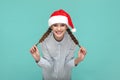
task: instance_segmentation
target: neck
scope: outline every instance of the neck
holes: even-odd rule
[[[57,37],[53,34],[55,40],[59,42],[63,40],[64,36],[62,37]]]

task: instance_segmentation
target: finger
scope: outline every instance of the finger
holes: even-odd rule
[[[32,48],[32,53],[33,53],[37,50],[34,49],[34,45]]]
[[[87,50],[83,49],[83,54],[86,55],[86,51]]]
[[[34,44],[34,50],[37,50],[37,48]]]
[[[33,53],[33,50],[31,48],[30,53],[34,54]]]
[[[80,51],[84,49],[82,46],[80,49]]]
[[[86,52],[85,48],[81,47],[80,52],[84,55],[86,55]]]
[[[32,53],[32,55],[35,51],[34,46],[32,46],[31,50],[30,48],[30,53]]]
[[[83,48],[81,46],[80,51],[81,52],[83,52]]]
[[[83,48],[85,54],[86,54],[86,50],[87,49]]]
[[[30,53],[32,53],[32,50],[30,48]]]
[[[33,53],[33,46],[30,50],[31,53]]]
[[[36,45],[34,45],[34,49],[38,52],[38,49]]]

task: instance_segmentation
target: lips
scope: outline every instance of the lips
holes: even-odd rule
[[[62,34],[62,31],[56,31],[57,36],[58,35]]]

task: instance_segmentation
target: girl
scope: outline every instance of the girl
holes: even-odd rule
[[[40,56],[40,54],[37,47],[38,44],[34,45],[30,50],[31,53],[33,57],[39,66],[42,68],[43,72],[43,80],[71,80],[71,72],[72,68],[82,61],[84,59],[86,52],[85,48],[81,47],[78,42],[77,40],[72,33],[73,32],[75,32],[75,29],[72,23],[72,21],[69,14],[63,10],[61,9],[52,13],[48,22],[49,27],[47,31],[42,37],[39,41],[42,50],[43,56]],[[78,53],[78,57],[76,58],[74,58],[74,53],[76,46],[77,44],[80,48],[80,49]],[[70,27],[72,28],[72,32],[70,31]]]

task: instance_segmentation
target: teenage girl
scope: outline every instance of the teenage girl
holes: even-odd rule
[[[63,10],[61,8],[60,10],[54,11],[50,17],[50,20],[49,18],[48,23],[49,27],[47,31],[42,37],[39,41],[39,42],[41,46],[43,56],[40,56],[39,49],[38,51],[37,45],[39,44],[34,45],[30,50],[31,53],[37,64],[42,68],[43,80],[71,80],[71,71],[73,67],[78,65],[84,58],[86,54],[86,49],[84,47],[80,46],[77,40],[73,34],[71,33],[74,32],[75,32],[75,29],[72,23],[72,21],[69,14]],[[76,58],[74,58],[74,51],[75,51],[77,44],[80,48],[80,50],[78,52],[78,57]],[[72,32],[71,32],[70,28],[72,28]]]

